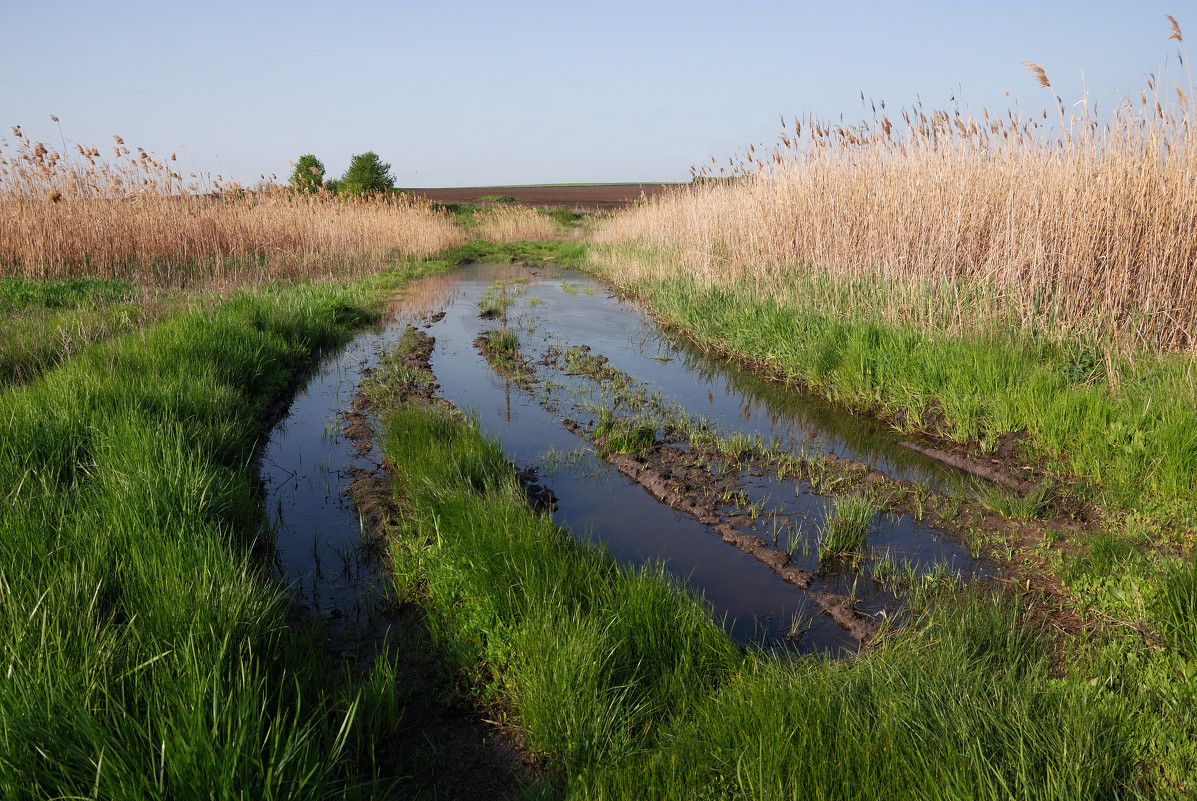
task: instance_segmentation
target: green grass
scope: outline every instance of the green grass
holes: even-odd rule
[[[482,241],[472,241],[460,247],[441,252],[435,259],[406,261],[402,265],[405,270],[436,271],[472,263],[502,264],[520,262],[528,262],[534,265],[565,267],[578,267],[584,262],[587,250],[586,243],[543,240],[532,242],[508,243],[494,243]]]
[[[496,194],[489,194],[478,198],[478,202],[489,203],[513,203],[517,202],[516,198],[508,195]]]
[[[4,331],[0,341],[0,386],[28,381],[91,344],[139,329],[170,312],[179,303],[123,281],[83,278],[48,281],[37,281],[15,278],[0,278],[0,327]]]
[[[1164,635],[1187,661],[1197,662],[1197,564],[1190,561],[1170,564],[1163,572],[1158,600],[1157,618]]]
[[[599,455],[604,457],[624,453],[638,455],[655,443],[657,438],[658,424],[655,420],[643,417],[627,418],[618,417],[606,408],[602,408],[595,426],[593,435],[598,446]]]
[[[1183,797],[1191,788],[1194,748],[1174,716],[1191,707],[1161,705],[1161,696],[1134,692],[1135,667],[1056,657],[1059,644],[1033,622],[1032,611],[987,590],[928,595],[935,603],[915,609],[916,622],[857,659],[834,662],[817,659],[775,660],[736,650],[706,611],[653,568],[620,569],[600,550],[585,546],[524,505],[513,468],[475,423],[423,408],[403,407],[385,417],[385,455],[394,463],[405,509],[403,536],[392,546],[397,584],[424,604],[437,641],[465,671],[477,693],[523,731],[530,747],[550,758],[555,791],[563,797],[616,799],[835,798],[1098,798]]]
[[[867,537],[877,513],[875,507],[867,500],[849,496],[836,498],[835,503],[821,527],[818,543],[818,553],[820,561],[862,554],[867,541]]]
[[[361,715],[353,682],[327,663],[318,632],[288,627],[286,596],[253,554],[260,512],[247,463],[267,407],[283,395],[297,363],[378,314],[361,290],[298,287],[232,295],[210,308],[182,313],[150,328],[88,347],[35,380],[0,392],[0,636],[6,679],[0,683],[0,796],[7,798],[317,798],[378,792],[376,768],[363,760],[381,714]]]
[[[1024,496],[989,482],[975,481],[971,485],[972,493],[977,501],[983,508],[1008,519],[1027,521],[1040,517],[1050,509],[1051,498],[1054,482],[1049,478],[1036,485]]]
[[[539,210],[541,213],[551,217],[561,226],[569,228],[574,226],[575,222],[581,218],[581,215],[572,211],[567,205],[562,204],[555,207],[541,207]]]
[[[454,660],[480,680],[490,670],[500,677],[488,690],[516,710],[533,749],[551,754],[557,767],[572,776],[589,774],[626,759],[655,740],[659,720],[683,709],[728,676],[739,660],[735,648],[701,606],[676,589],[655,566],[622,572],[604,552],[581,544],[525,505],[517,476],[495,443],[482,437],[475,424],[424,408],[399,408],[385,417],[385,455],[396,465],[407,507],[405,538],[395,544],[395,572],[403,586],[424,585],[433,631]]]
[[[1140,790],[1129,704],[1117,695],[1079,681],[1053,679],[1048,647],[1017,608],[979,597],[937,614],[931,624],[894,645],[857,662],[825,663],[817,660],[750,662],[743,673],[671,727],[666,747],[630,769],[609,774],[591,797],[713,798],[1077,798],[1136,797]]]
[[[1027,429],[1031,460],[1045,459],[1057,475],[1083,479],[1076,491],[1104,508],[1140,515],[1153,526],[1156,539],[1191,538],[1197,533],[1197,365],[1193,356],[1142,356],[1116,365],[1116,385],[1094,378],[1095,363],[1083,343],[1061,344],[1036,335],[998,329],[985,336],[930,335],[914,327],[886,324],[863,303],[853,318],[828,314],[826,298],[841,292],[884,297],[882,287],[830,287],[823,279],[794,277],[791,297],[811,300],[780,303],[745,285],[724,289],[704,287],[684,278],[632,286],[664,324],[681,330],[704,349],[754,363],[762,370],[807,387],[848,408],[889,416],[903,430],[920,430],[935,414],[944,417],[943,435],[993,449],[1002,434]]]
[[[0,313],[37,307],[49,309],[73,309],[134,301],[145,293],[128,281],[84,277],[49,281],[41,281],[12,277],[0,277]]]

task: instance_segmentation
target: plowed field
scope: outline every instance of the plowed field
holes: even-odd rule
[[[513,197],[519,204],[533,206],[553,206],[566,205],[575,211],[602,211],[623,208],[643,196],[650,197],[668,189],[672,184],[624,184],[474,187],[421,189],[417,188],[406,189],[411,195],[422,196],[441,203],[478,203],[482,197],[501,196]]]

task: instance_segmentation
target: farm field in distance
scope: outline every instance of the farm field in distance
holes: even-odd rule
[[[289,184],[194,186],[174,161],[117,146],[58,151],[19,132],[0,149],[0,790],[0,798],[737,798],[1191,798],[1197,791],[1197,120],[1190,87],[1155,82],[1102,117],[1059,103],[1058,119],[1009,111],[879,107],[857,125],[792,118],[771,151],[753,148],[688,182],[354,190],[314,169]]]
[[[590,184],[490,187],[439,188],[431,189],[412,188],[406,189],[410,194],[444,204],[468,204],[487,202],[486,198],[510,198],[509,202],[538,207],[542,206],[553,207],[564,205],[577,212],[612,211],[625,208],[643,197],[652,198],[671,185],[652,183],[629,183],[625,184]]]

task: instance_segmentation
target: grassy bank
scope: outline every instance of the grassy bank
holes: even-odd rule
[[[1149,539],[1190,538],[1197,529],[1197,270],[1197,234],[1192,213],[1197,160],[1194,106],[1182,85],[1149,77],[1146,90],[1120,100],[1106,117],[1096,118],[1086,98],[1069,118],[1062,102],[1040,115],[1014,109],[983,110],[977,115],[916,105],[893,114],[882,104],[856,125],[795,118],[770,154],[750,148],[740,163],[658,197],[609,221],[593,235],[595,268],[618,286],[643,296],[667,323],[684,330],[704,346],[807,386],[849,407],[881,413],[907,431],[925,430],[992,453],[1003,436],[1024,431],[1031,437],[1026,462],[1084,482],[1076,491],[1097,508],[1146,515]],[[1184,48],[1180,26],[1169,17],[1166,36]],[[1028,62],[1033,81],[1050,89],[1049,77]]]
[[[496,444],[484,438],[474,425],[458,422],[444,412],[404,406],[385,415],[385,454],[395,465],[407,511],[402,534],[393,547],[397,583],[420,595],[433,614],[430,625],[443,648],[483,686],[484,697],[509,702],[535,749],[551,754],[570,775],[589,774],[623,760],[657,739],[656,720],[687,707],[692,693],[705,693],[735,670],[736,649],[701,606],[675,590],[657,567],[622,573],[607,556],[581,545],[527,505],[515,473]],[[484,684],[494,670],[496,684]]]
[[[1080,477],[1072,491],[1105,512],[1129,512],[1134,533],[1155,541],[1191,539],[1197,529],[1197,370],[1192,355],[1149,354],[1113,359],[1081,340],[1061,341],[1008,327],[952,334],[929,332],[917,324],[892,323],[877,307],[888,302],[884,281],[863,279],[849,284],[819,276],[793,276],[781,298],[749,279],[719,288],[683,275],[680,267],[664,267],[659,274],[637,278],[619,270],[629,260],[660,263],[662,256],[625,249],[593,249],[591,258],[599,271],[644,300],[664,324],[679,330],[709,351],[753,363],[762,371],[811,389],[848,408],[887,416],[901,431],[929,433],[972,445],[977,453],[992,455],[1006,433],[1027,431],[1022,465],[1041,467],[1063,478]]]
[[[288,625],[286,596],[260,558],[258,502],[247,463],[269,406],[283,397],[299,364],[378,314],[363,290],[298,286],[227,295],[138,331],[87,346],[32,380],[0,391],[0,493],[0,641],[6,679],[0,686],[0,794],[7,798],[76,797],[120,798],[187,797],[317,798],[370,793],[378,769],[368,759],[375,726],[386,728],[385,702],[362,708],[353,683],[329,669],[317,632]],[[70,296],[69,288],[41,285],[30,304]],[[88,299],[111,290],[123,298],[124,287],[96,284],[79,290]]]
[[[89,278],[68,279],[61,281],[36,281],[18,278],[0,278],[0,324],[5,332],[0,347],[0,386],[28,381],[65,360],[89,345],[142,328],[184,305],[182,298],[124,281]]]
[[[392,551],[399,594],[424,605],[437,643],[468,673],[477,695],[493,705],[492,715],[520,728],[531,748],[550,757],[557,793],[570,798],[939,798],[1182,797],[1192,789],[1194,700],[1191,694],[1144,692],[1140,663],[1053,639],[1018,604],[983,590],[915,611],[919,622],[859,659],[836,663],[813,659],[776,661],[738,652],[703,609],[654,569],[619,570],[602,551],[581,544],[528,507],[513,468],[473,424],[427,408],[402,407],[385,416],[387,458],[393,462],[404,515]]]

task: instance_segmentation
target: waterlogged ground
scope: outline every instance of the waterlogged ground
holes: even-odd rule
[[[312,610],[361,620],[372,612],[383,590],[377,555],[363,545],[363,526],[350,494],[354,480],[378,470],[382,459],[374,447],[359,448],[346,431],[345,418],[365,373],[378,365],[379,356],[397,343],[401,328],[386,323],[357,335],[346,347],[325,358],[293,399],[285,415],[258,456],[259,474],[265,492],[265,537],[274,543],[276,571],[302,605]]]
[[[940,486],[957,478],[931,461],[898,447],[887,431],[696,353],[662,335],[634,305],[614,299],[602,284],[582,274],[550,267],[474,265],[410,285],[394,308],[394,326],[419,325],[436,342],[430,364],[445,398],[476,415],[484,429],[497,436],[514,464],[552,491],[554,519],[585,539],[600,542],[626,564],[658,558],[708,600],[736,638],[805,651],[855,649],[862,630],[850,631],[837,604],[873,626],[900,616],[902,592],[918,582],[965,579],[983,570],[964,547],[905,514],[887,510],[882,497],[868,525],[867,544],[847,557],[820,559],[818,543],[841,484],[871,469],[921,488]],[[613,453],[603,444],[602,429],[613,421],[650,421],[650,453]],[[667,482],[700,465],[709,480],[691,483],[693,500],[680,499]],[[799,475],[784,466],[803,460],[819,460],[820,470]],[[500,343],[519,344],[514,353],[501,352]],[[478,337],[493,338],[489,354]]]
[[[805,652],[853,650],[883,622],[901,619],[903,593],[919,583],[964,580],[985,570],[961,544],[887,505],[877,492],[864,546],[845,556],[820,558],[819,543],[842,487],[869,470],[918,488],[938,487],[957,478],[935,463],[896,445],[890,434],[873,423],[839,413],[820,401],[758,379],[732,365],[712,360],[661,334],[635,305],[613,298],[602,284],[581,273],[546,267],[473,265],[411,284],[393,304],[385,324],[360,335],[349,346],[326,359],[296,398],[260,456],[270,537],[275,541],[278,573],[310,608],[360,619],[374,607],[381,588],[377,561],[361,548],[363,526],[349,494],[352,482],[379,469],[378,452],[347,437],[345,420],[360,382],[408,326],[418,326],[436,341],[430,362],[443,397],[472,414],[499,440],[514,464],[551,493],[553,517],[583,539],[601,543],[624,564],[663,559],[669,571],[705,597],[736,639]],[[602,438],[602,427],[621,422],[648,423],[649,452],[619,452]],[[509,361],[480,346],[479,337],[505,334],[518,348]],[[691,492],[674,491],[684,474]]]

